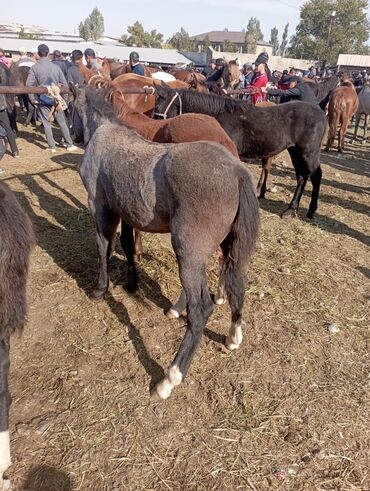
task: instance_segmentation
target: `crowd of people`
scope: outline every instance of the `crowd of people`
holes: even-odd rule
[[[320,73],[319,69],[312,66],[307,70],[300,71],[293,68],[282,73],[276,72],[271,73],[268,65],[269,57],[266,52],[262,52],[257,57],[254,63],[245,63],[240,70],[240,83],[238,88],[241,92],[239,97],[255,104],[267,100],[269,96],[279,98],[281,103],[293,100],[300,100],[317,103],[315,96],[309,84],[302,83],[302,76],[317,80],[334,74],[328,69]],[[23,47],[19,47],[19,58],[15,65],[19,67],[30,67],[26,86],[34,87],[55,84],[59,86],[66,86],[70,83],[81,85],[85,82],[79,65],[84,64],[90,69],[102,70],[103,56],[88,47],[83,53],[80,49],[73,50],[70,57],[66,57],[58,50],[50,53],[47,44],[41,44],[29,52]],[[30,94],[29,98],[33,106],[37,109],[36,113],[43,126],[48,146],[46,150],[51,153],[56,153],[56,143],[54,139],[51,122],[51,111],[55,101],[49,96],[44,94],[37,96]],[[5,96],[0,94],[0,144],[7,138],[13,157],[18,158],[20,153],[16,143],[15,135],[10,124]],[[201,72],[209,83],[216,83],[221,79],[225,63],[223,58],[213,59]],[[55,119],[62,133],[66,150],[72,152],[77,149],[71,138],[64,112],[56,112]],[[144,67],[140,62],[139,55],[136,51],[132,51],[129,56],[131,72],[144,76]],[[355,86],[361,86],[368,83],[370,77],[365,70],[352,72],[352,79]],[[9,68],[12,64],[11,59],[6,57],[4,51],[0,49],[0,62]]]
[[[15,64],[19,67],[26,67],[30,68],[26,83],[26,86],[32,87],[45,86],[53,84],[62,87],[72,83],[76,85],[81,85],[85,82],[79,66],[83,63],[90,69],[101,70],[103,57],[96,54],[93,49],[88,48],[83,52],[78,49],[72,51],[71,56],[67,58],[58,50],[50,53],[47,44],[41,44],[29,52],[23,47],[19,47],[19,58]],[[54,104],[54,99],[45,94],[38,95],[30,94],[29,98],[43,127],[48,145],[46,151],[56,153],[56,144],[53,134],[51,121],[53,118],[60,128],[66,149],[69,153],[78,150],[71,138],[64,111],[55,112],[55,116],[51,119],[52,108]],[[6,143],[8,140],[13,158],[19,158],[19,150],[16,142],[15,133],[12,129],[8,113],[5,95],[0,94],[0,158],[5,153]],[[129,57],[132,72],[144,76],[144,68],[140,63],[139,54],[133,50]],[[8,69],[13,65],[11,59],[6,57],[4,51],[0,49],[0,60]]]

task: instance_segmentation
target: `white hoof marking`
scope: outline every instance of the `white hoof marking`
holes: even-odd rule
[[[183,378],[181,373],[177,366],[174,365],[170,367],[166,376],[160,383],[158,383],[155,389],[155,395],[158,395],[162,399],[167,399],[171,394],[173,388],[181,383]]]
[[[226,347],[231,351],[239,348],[243,338],[242,331],[242,326],[245,324],[243,320],[240,320],[240,321],[236,323],[232,323],[230,329],[229,334],[226,339]]]
[[[172,307],[171,307],[167,313],[167,315],[166,313],[167,318],[172,319],[178,319],[180,316],[179,312]]]
[[[10,446],[9,431],[0,432],[0,491],[6,491],[11,490],[11,484],[9,480],[3,479],[3,473],[10,467],[11,463],[10,450]]]
[[[226,299],[223,297],[215,297],[214,302],[217,305],[222,305],[226,304]]]

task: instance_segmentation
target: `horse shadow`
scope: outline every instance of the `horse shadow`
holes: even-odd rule
[[[30,468],[23,484],[20,489],[22,491],[72,491],[72,480],[65,472],[47,465],[38,465]]]
[[[370,168],[369,151],[361,151],[356,148],[356,153],[353,153],[354,148],[350,148],[347,144],[344,155],[333,151],[333,149],[329,152],[323,152],[321,155],[321,160],[322,162],[339,171],[351,173],[363,177],[370,177]]]
[[[35,229],[38,244],[54,261],[61,268],[76,281],[77,285],[89,296],[91,289],[91,278],[96,276],[97,262],[91,261],[91,257],[97,258],[95,239],[95,228],[89,210],[76,198],[40,172],[39,176],[52,187],[60,191],[72,201],[73,205],[69,204],[63,199],[48,192],[31,175],[17,177],[22,183],[37,199],[35,206],[43,210],[50,216],[50,220],[37,214],[31,205],[27,196],[21,192],[16,193],[20,202],[32,221]],[[125,305],[113,297],[112,293],[108,291],[104,299],[107,304],[120,323],[127,327],[129,337],[136,351],[138,358],[151,380],[150,385],[151,389],[164,375],[164,370],[149,354],[139,330],[131,320]],[[165,312],[172,304],[162,292],[160,285],[139,266],[138,271],[140,282],[139,293],[135,295],[135,301],[141,302],[147,305],[148,301],[153,303]],[[114,255],[110,261],[111,270],[110,275],[111,284],[122,284],[122,277],[127,278],[127,262],[123,258],[123,253],[119,245],[117,249],[121,257]],[[205,334],[211,339],[221,343],[221,337],[207,329]],[[160,260],[146,253],[143,259],[152,259],[161,265]]]

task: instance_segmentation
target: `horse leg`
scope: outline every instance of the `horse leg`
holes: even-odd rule
[[[182,313],[186,308],[186,295],[184,289],[182,289],[178,300],[175,304],[171,306],[166,315],[169,319],[174,319],[179,318]]]
[[[354,116],[355,118],[355,125],[354,134],[352,139],[351,142],[356,141],[357,139],[358,128],[360,123],[361,115],[362,114],[358,113]]]
[[[177,235],[176,239],[173,238],[173,244],[178,260],[181,283],[185,292],[187,303],[187,315],[188,323],[186,332],[181,344],[178,352],[174,360],[169,368],[165,377],[152,391],[152,396],[156,398],[167,399],[170,395],[173,388],[181,383],[184,379],[188,370],[196,349],[200,343],[202,337],[203,331],[209,317],[213,310],[213,305],[208,288],[206,272],[206,265],[210,255],[203,255],[198,252],[202,249],[199,246],[197,255],[193,255],[193,247],[179,240]]]
[[[134,260],[135,246],[133,232],[133,228],[130,226],[122,222],[121,228],[122,227],[120,239],[122,248],[125,254],[127,259],[128,271],[128,283],[127,288],[129,292],[135,292],[138,287],[138,277]]]
[[[319,195],[322,176],[322,170],[319,164],[313,172],[310,172],[310,177],[312,185],[312,189],[311,200],[307,214],[308,219],[312,219],[318,207],[318,201]]]
[[[10,395],[8,385],[9,359],[9,347],[8,343],[3,340],[0,343],[0,490],[3,491],[10,490],[10,481],[3,478],[3,474],[11,464],[10,451],[9,424],[9,417]]]
[[[296,215],[297,210],[299,206],[300,200],[304,190],[308,177],[309,172],[305,161],[301,152],[294,147],[290,147],[288,151],[291,157],[293,165],[295,169],[296,174],[297,184],[295,192],[291,202],[286,210],[281,214],[281,218],[289,218]]]
[[[134,230],[134,234],[135,250],[134,259],[136,262],[140,262],[142,258],[143,250],[141,235],[141,232],[135,229]]]
[[[368,119],[369,115],[367,114],[365,114],[364,125],[364,133],[363,142],[361,143],[365,143],[367,139],[367,135]]]
[[[343,115],[341,120],[341,124],[338,133],[338,152],[343,154],[344,150],[344,144],[345,136],[347,131],[349,119],[349,116]]]
[[[265,196],[266,191],[267,187],[267,182],[268,176],[272,166],[273,157],[268,157],[270,158],[263,158],[262,161],[262,165],[261,174],[257,187],[257,195],[259,199],[263,199]]]
[[[216,294],[214,298],[214,303],[217,305],[224,305],[226,302],[226,296],[225,275],[225,260],[223,254],[219,259],[219,266],[220,270],[219,275],[218,289]]]
[[[96,238],[99,260],[99,268],[98,285],[92,294],[92,299],[100,300],[104,295],[108,289],[109,283],[109,259],[111,255],[115,234],[120,218],[114,212],[103,205],[96,206],[91,202],[89,202],[89,207],[96,224]]]

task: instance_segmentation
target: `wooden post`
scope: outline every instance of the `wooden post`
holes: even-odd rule
[[[48,92],[47,87],[44,86],[34,87],[4,86],[0,86],[0,94],[11,94],[15,95],[28,94],[47,94]],[[153,87],[146,87],[142,88],[123,88],[119,91],[125,94],[142,94],[144,93],[149,94],[153,94],[156,88]],[[68,87],[60,87],[60,93],[63,94],[69,93],[70,91]]]

